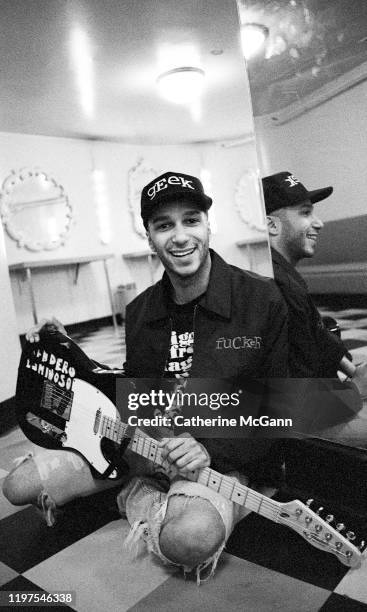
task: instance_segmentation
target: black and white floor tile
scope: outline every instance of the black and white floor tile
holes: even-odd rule
[[[76,601],[68,607],[80,612],[169,611],[212,611],[264,612],[276,610],[284,612],[352,612],[367,611],[367,565],[365,561],[359,569],[349,570],[335,557],[312,546],[296,533],[255,514],[250,514],[237,526],[228,543],[226,552],[219,563],[215,577],[197,587],[195,580],[184,580],[180,573],[169,571],[143,550],[134,558],[123,549],[123,541],[129,529],[127,521],[118,516],[112,492],[71,503],[55,528],[47,528],[42,518],[33,507],[12,507],[0,493],[0,591],[54,592],[72,590],[76,595]],[[111,327],[103,327],[82,335],[74,334],[74,338],[91,357],[106,365],[120,367],[124,361],[125,345],[123,328],[118,336]],[[331,312],[325,310],[325,314],[332,314],[341,323],[342,335],[357,361],[367,357],[367,310]],[[12,467],[14,458],[24,455],[29,445],[18,428],[1,437],[0,482]]]

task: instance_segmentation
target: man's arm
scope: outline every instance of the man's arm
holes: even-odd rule
[[[31,343],[38,343],[40,340],[40,334],[43,328],[47,328],[46,330],[52,333],[57,332],[67,336],[67,332],[64,326],[59,320],[54,317],[48,319],[44,318],[36,325],[29,329],[25,336],[27,341]],[[109,365],[101,364],[95,360],[91,360],[97,366],[104,369],[110,369]]]
[[[347,376],[347,380],[349,380],[355,384],[363,400],[367,398],[367,362],[365,362],[356,366],[345,356],[340,360],[339,369]]]
[[[318,311],[316,312],[315,318],[317,315],[316,324],[316,339],[318,347],[318,351],[320,356],[320,364],[321,368],[318,376],[328,378],[335,377],[337,372],[340,367],[341,362],[351,361],[348,358],[348,352],[344,344],[337,336],[326,329],[323,324]]]
[[[335,370],[339,370],[347,376],[346,381],[350,381],[355,384],[362,399],[367,397],[367,362],[357,365],[355,365],[348,356],[348,352],[342,341],[327,330],[326,328],[322,327],[319,331],[320,348],[324,357],[325,368],[328,368],[328,362],[333,362]]]

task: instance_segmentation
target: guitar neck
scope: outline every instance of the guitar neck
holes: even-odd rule
[[[257,513],[273,521],[278,522],[277,518],[281,509],[282,504],[271,499],[238,482],[238,480],[232,477],[223,475],[208,467],[206,467],[187,474],[186,478],[192,481],[197,482],[219,493],[228,499]],[[144,457],[156,465],[161,466],[169,470],[173,466],[162,458],[161,450],[156,440],[135,431],[128,446],[129,449],[139,455]],[[102,433],[117,443],[121,443],[129,427],[121,422],[117,423],[102,424]],[[103,419],[103,421],[112,421],[109,419]]]

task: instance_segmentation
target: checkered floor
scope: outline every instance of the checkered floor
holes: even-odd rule
[[[367,611],[367,561],[358,570],[349,570],[334,557],[311,546],[299,534],[252,513],[237,526],[228,543],[227,550],[218,566],[215,578],[197,587],[193,580],[184,581],[180,574],[170,572],[143,551],[134,559],[121,548],[129,528],[127,522],[117,514],[113,494],[109,493],[78,501],[68,507],[56,527],[48,529],[34,507],[14,508],[0,494],[0,591],[75,591],[77,601],[71,607],[79,612],[120,611],[203,611],[220,612],[224,610],[254,612],[278,610],[284,612],[344,611],[348,612]],[[123,334],[116,336],[112,328],[106,327],[82,335],[74,334],[74,338],[90,356],[107,365],[119,366],[123,363],[125,346]],[[343,336],[357,361],[367,358],[367,310],[330,313],[340,321]],[[0,483],[10,469],[15,458],[24,455],[29,444],[17,428],[1,438]]]

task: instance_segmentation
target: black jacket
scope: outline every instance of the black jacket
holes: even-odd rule
[[[288,360],[286,308],[273,280],[240,269],[227,263],[211,250],[212,264],[208,288],[203,298],[196,306],[194,317],[194,351],[190,377],[204,378],[217,377],[227,378],[248,377],[287,377]],[[126,317],[126,362],[124,368],[127,375],[133,377],[162,377],[170,346],[171,322],[167,308],[167,294],[170,284],[165,273],[162,280],[146,290],[127,306]]]
[[[195,308],[194,317],[194,350],[190,378],[225,378],[237,383],[248,377],[286,377],[288,370],[287,343],[287,322],[286,307],[273,280],[240,269],[226,263],[219,255],[211,251],[212,265],[208,287],[205,295]],[[162,378],[169,351],[172,324],[167,307],[167,297],[170,286],[168,277],[164,273],[162,280],[146,290],[127,306],[126,317],[126,361],[124,368],[127,376],[135,378]],[[249,439],[200,439],[211,455],[213,468],[225,472],[235,469],[241,470],[260,483],[274,484],[279,482],[281,459],[276,459],[269,440]]]
[[[288,307],[289,353],[289,368],[291,377],[300,378],[329,378],[336,377],[339,364],[343,356],[348,353],[342,342],[325,328],[318,312],[308,291],[306,283],[297,270],[280,255],[276,250],[272,249],[272,256],[274,275],[275,280]]]

